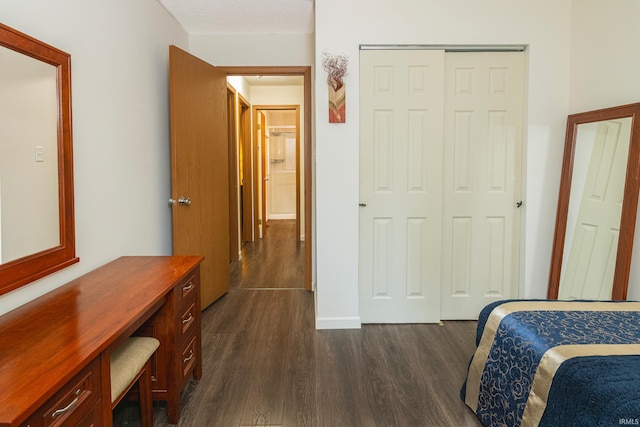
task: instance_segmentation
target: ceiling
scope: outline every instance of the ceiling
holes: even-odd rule
[[[196,35],[237,34],[311,34],[314,30],[314,0],[158,0],[176,20],[187,33]],[[244,76],[251,86],[296,86],[303,85],[303,76]]]
[[[310,34],[314,32],[314,0],[158,0],[178,22],[187,33],[192,34]]]

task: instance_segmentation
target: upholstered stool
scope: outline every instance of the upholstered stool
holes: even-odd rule
[[[111,353],[110,367],[112,410],[117,405],[136,382],[138,382],[140,395],[141,423],[142,427],[152,427],[153,423],[152,392],[151,386],[150,359],[159,346],[159,341],[151,337],[130,337]]]

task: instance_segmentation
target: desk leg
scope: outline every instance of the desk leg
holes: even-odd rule
[[[167,390],[166,394],[167,412],[168,419],[170,424],[178,424],[181,410],[180,403],[181,388],[182,382],[182,375],[181,368],[182,364],[177,362],[182,362],[179,358],[180,355],[175,352],[171,352],[168,356],[169,364],[167,371]]]
[[[174,393],[171,393],[167,398],[167,412],[168,420],[170,424],[178,424],[180,417],[180,396],[173,396]]]
[[[112,427],[113,423],[113,414],[111,402],[110,366],[110,351],[107,349],[101,353],[100,358],[101,384],[101,398],[99,403],[102,407],[102,427]]]
[[[194,380],[200,380],[202,377],[202,359],[203,361],[202,352],[202,343],[201,345],[202,339],[201,335],[200,322],[199,324],[200,319],[198,317],[198,331],[196,335],[195,350],[196,348],[196,360],[195,365],[193,369],[192,375]]]

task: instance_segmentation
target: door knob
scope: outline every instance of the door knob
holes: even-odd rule
[[[181,197],[180,196],[176,202],[176,200],[171,198],[169,199],[169,203],[170,205],[174,205],[178,204],[182,206],[187,206],[191,204],[191,202],[190,198]]]

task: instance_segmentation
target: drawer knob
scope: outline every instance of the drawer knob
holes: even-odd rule
[[[189,316],[188,318],[183,320],[182,322],[183,324],[187,324],[191,322],[194,319],[191,312],[189,312]]]
[[[75,394],[76,396],[66,407],[59,409],[55,411],[51,414],[51,418],[55,418],[68,412],[74,408],[78,403],[80,398],[81,393],[81,389],[78,389]]]

